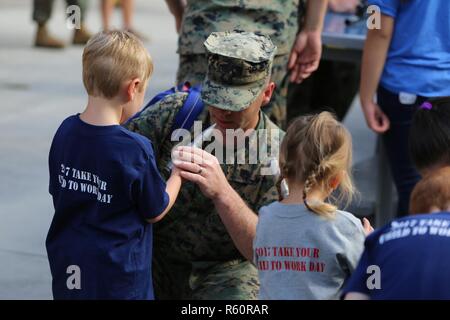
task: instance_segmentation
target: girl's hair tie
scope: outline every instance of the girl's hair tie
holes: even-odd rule
[[[430,102],[427,101],[423,103],[420,107],[420,109],[429,110],[431,110],[433,106],[432,105]]]

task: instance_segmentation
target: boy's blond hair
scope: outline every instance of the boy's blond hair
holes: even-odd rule
[[[436,208],[446,212],[450,207],[450,167],[444,167],[428,175],[418,182],[412,192],[410,202],[410,214],[420,214],[429,213],[432,208]]]
[[[122,31],[108,31],[98,33],[91,38],[84,49],[82,62],[83,64],[83,82],[88,94],[92,96],[102,96],[110,99],[116,96],[119,92],[121,86],[125,81],[138,78],[142,81],[139,89],[145,89],[147,82],[153,71],[153,65],[151,57],[140,40],[131,33]]]
[[[308,209],[318,214],[329,217],[333,216],[337,208],[334,204],[328,202],[314,201],[307,201],[308,194],[315,188],[328,192],[331,181],[336,177],[340,177],[339,191],[341,200],[345,198],[349,204],[355,191],[351,177],[352,149],[351,137],[347,129],[329,112],[323,112],[319,114],[296,118],[290,125],[282,142],[280,150],[280,161],[281,179],[286,178],[288,182],[299,183],[304,186],[303,195],[304,202]]]

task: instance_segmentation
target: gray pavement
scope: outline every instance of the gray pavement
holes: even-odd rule
[[[81,79],[81,60],[82,48],[72,46],[60,51],[32,48],[35,27],[31,19],[31,0],[1,0],[0,5],[0,84],[1,110],[0,125],[1,129],[0,146],[0,299],[51,299],[51,279],[44,246],[45,238],[53,214],[51,200],[47,191],[48,179],[47,156],[53,134],[63,119],[69,115],[80,111],[85,106],[86,98]],[[136,1],[135,26],[152,40],[146,45],[154,60],[155,70],[147,94],[148,98],[173,84],[177,65],[176,44],[177,38],[174,28],[174,22],[167,9],[164,1],[142,1]],[[55,7],[49,27],[54,34],[68,42],[71,36],[71,31],[65,28],[64,1],[55,1]],[[90,7],[86,23],[91,31],[99,31],[101,26],[98,7],[99,1],[90,1]],[[120,11],[116,11],[114,18],[114,26],[121,27]]]
[[[0,146],[0,299],[51,299],[51,281],[44,243],[53,212],[51,199],[47,191],[48,179],[47,156],[53,134],[63,119],[81,110],[87,101],[81,79],[81,47],[71,47],[58,51],[32,48],[35,27],[31,20],[31,0],[1,0],[0,5],[0,86],[1,109],[0,125],[1,129]],[[177,65],[176,44],[177,40],[173,21],[163,0],[136,0],[135,27],[151,38],[147,46],[154,60],[155,71],[150,83],[147,98],[173,84]],[[373,156],[375,149],[375,136],[368,131],[356,102],[346,122],[353,133],[355,149],[355,162],[364,162]],[[54,34],[68,41],[72,32],[65,27],[64,1],[55,1],[54,13],[49,27]],[[100,31],[100,14],[97,1],[89,1],[91,6],[87,18],[87,25],[91,31]],[[114,22],[117,27],[121,25],[120,12],[116,12]]]

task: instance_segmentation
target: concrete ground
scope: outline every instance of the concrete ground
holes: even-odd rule
[[[0,88],[1,109],[0,124],[1,129],[0,146],[0,299],[51,299],[51,279],[44,246],[45,238],[53,213],[51,199],[47,191],[48,183],[47,157],[53,135],[63,119],[81,110],[85,106],[86,100],[81,78],[81,58],[82,48],[72,46],[60,51],[32,48],[35,29],[31,16],[32,0],[1,0],[0,5]],[[174,82],[177,64],[176,45],[177,38],[174,28],[174,22],[163,1],[153,1],[137,0],[136,5],[135,25],[137,29],[150,37],[151,41],[146,45],[154,58],[155,70],[146,98],[171,86]],[[368,131],[358,105],[354,105],[347,121],[355,139],[355,161],[362,163],[374,155],[375,136]],[[56,36],[69,41],[72,32],[65,27],[64,1],[55,1],[54,13],[49,28]],[[99,31],[101,27],[97,1],[89,1],[90,5],[86,23],[90,30]],[[121,18],[117,10],[113,24],[120,26]]]
[[[35,27],[31,19],[32,0],[1,0],[0,5],[0,78],[1,115],[0,120],[1,133],[0,143],[0,299],[51,299],[51,279],[44,246],[45,238],[53,214],[51,199],[47,191],[48,183],[47,157],[52,138],[61,121],[69,115],[78,112],[84,108],[86,101],[85,94],[81,79],[81,61],[82,47],[71,46],[61,51],[32,48]],[[173,19],[167,9],[164,1],[142,1],[136,1],[135,25],[137,29],[152,39],[147,45],[155,64],[155,71],[148,89],[147,98],[171,86],[174,82],[177,65],[176,44],[177,38]],[[56,1],[49,29],[57,36],[69,42],[72,32],[65,27],[64,1]],[[97,31],[101,29],[100,13],[96,1],[89,1],[90,5],[86,23],[91,31]],[[121,27],[120,11],[116,11],[114,18],[114,26]]]

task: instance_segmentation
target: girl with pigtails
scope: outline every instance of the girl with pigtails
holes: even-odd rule
[[[280,156],[280,184],[283,179],[287,184],[290,193],[284,198],[260,209],[256,235],[253,245],[254,253],[254,264],[258,269],[260,284],[260,299],[338,299],[345,281],[353,271],[362,253],[366,233],[370,232],[371,226],[366,219],[362,225],[360,220],[351,214],[337,209],[338,204],[351,201],[354,189],[350,173],[352,157],[352,146],[350,134],[343,125],[336,120],[333,115],[327,112],[323,112],[317,115],[300,117],[292,122],[281,145]]]

